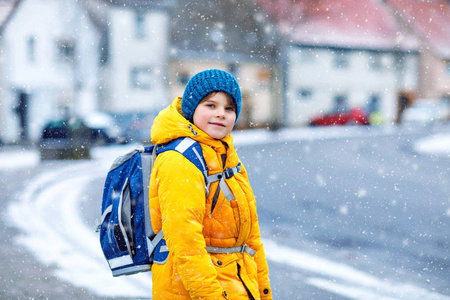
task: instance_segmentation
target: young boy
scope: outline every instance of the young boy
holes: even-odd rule
[[[167,151],[157,156],[153,169],[150,182],[150,207],[153,230],[158,233],[162,228],[169,253],[166,261],[155,261],[152,270],[154,300],[163,299],[273,299],[268,276],[268,267],[260,235],[255,199],[245,169],[240,162],[232,142],[231,131],[240,113],[242,101],[239,85],[234,77],[225,71],[210,69],[197,74],[188,82],[182,98],[178,98],[157,116],[152,127],[151,137],[154,144],[163,144],[180,137],[189,137],[200,143],[210,176],[218,173],[220,180],[210,184],[209,193],[205,193],[205,180],[200,170],[181,154],[175,151]],[[219,176],[226,169],[228,176]]]

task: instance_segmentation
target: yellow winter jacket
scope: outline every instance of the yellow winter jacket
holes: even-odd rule
[[[150,207],[153,230],[157,232],[162,229],[170,252],[167,261],[163,264],[154,264],[152,268],[153,290],[153,299],[234,299],[249,299],[248,291],[256,299],[273,299],[268,276],[268,267],[260,235],[255,199],[244,166],[241,171],[225,181],[235,198],[229,202],[221,191],[212,211],[212,201],[219,184],[215,182],[211,184],[208,196],[205,200],[205,180],[199,169],[178,152],[168,150],[157,157],[150,180]],[[181,113],[181,98],[177,98],[172,104],[158,115],[152,127],[151,137],[154,144],[165,143],[177,138],[188,136],[200,143],[210,175],[222,172],[226,168],[234,167],[240,162],[233,146],[231,134],[221,140],[213,139],[183,117]],[[247,253],[211,254],[206,251],[206,246],[221,247],[232,247],[246,245],[257,252],[253,257]],[[226,155],[225,167],[222,164],[222,155]]]

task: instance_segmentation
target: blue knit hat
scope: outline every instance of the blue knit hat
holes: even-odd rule
[[[185,89],[182,99],[181,107],[183,116],[189,121],[193,122],[194,111],[202,99],[208,94],[215,91],[222,91],[231,95],[235,102],[236,108],[236,122],[241,111],[242,99],[240,89],[237,81],[230,73],[216,69],[210,69],[198,73],[190,79]]]

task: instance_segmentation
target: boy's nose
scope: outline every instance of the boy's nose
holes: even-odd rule
[[[217,111],[217,116],[222,117],[226,116],[225,115],[225,109],[223,108],[218,108]]]

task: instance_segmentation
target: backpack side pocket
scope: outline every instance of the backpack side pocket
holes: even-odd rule
[[[128,251],[131,257],[132,257],[136,254],[136,250],[134,236],[134,217],[132,203],[133,205],[133,197],[130,186],[130,183],[127,177],[127,179],[122,190],[122,191],[119,203],[118,220],[119,220],[118,225],[121,231],[116,233],[116,227],[114,234],[118,243],[119,249],[122,251]],[[123,238],[123,240],[120,239]]]

